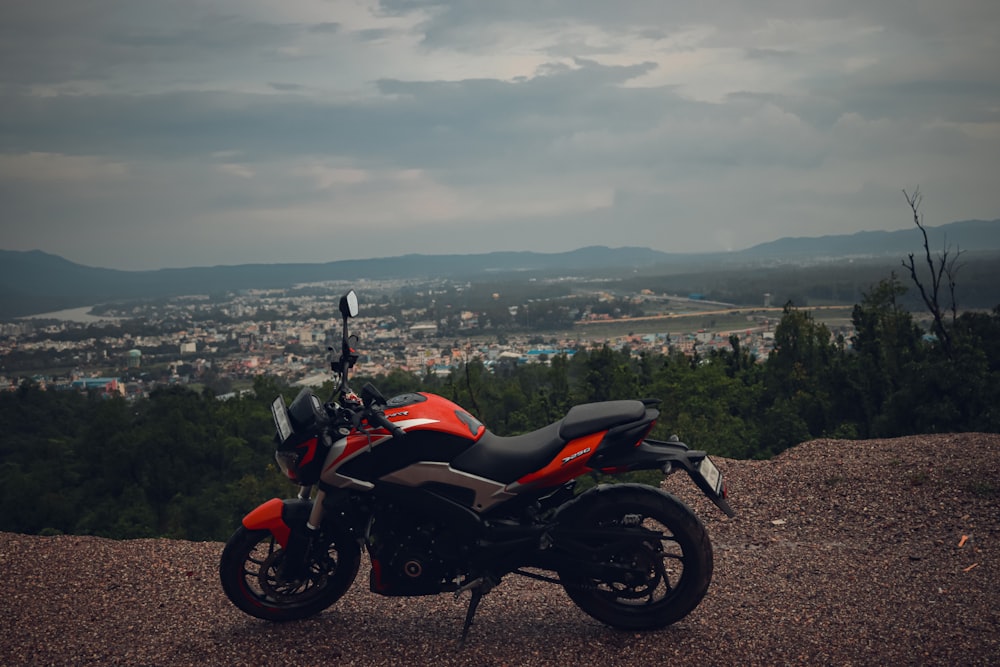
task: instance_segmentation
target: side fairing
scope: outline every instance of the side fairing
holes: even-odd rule
[[[471,415],[455,403],[434,394],[412,393],[395,397],[389,400],[384,411],[387,418],[406,432],[403,438],[393,438],[383,429],[374,429],[367,433],[354,432],[335,446],[322,474],[323,480],[338,486],[344,485],[334,480],[350,479],[371,482],[418,462],[449,462],[479,439],[485,431],[485,427]]]
[[[587,464],[600,444],[606,433],[603,431],[570,441],[546,466],[517,480],[516,484],[520,486],[531,486],[546,487],[557,486],[586,473],[591,470]]]

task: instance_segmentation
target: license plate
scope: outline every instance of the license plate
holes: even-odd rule
[[[722,476],[721,472],[707,456],[699,463],[698,471],[708,484],[714,491],[717,496],[721,496],[722,490]]]

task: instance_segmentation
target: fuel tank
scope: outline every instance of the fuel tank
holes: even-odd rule
[[[376,429],[368,433],[353,432],[328,464],[324,473],[324,479],[333,473],[358,480],[372,481],[418,462],[449,462],[480,439],[486,430],[484,425],[457,404],[438,395],[423,392],[401,394],[388,400],[384,411],[387,418],[405,431],[406,435],[396,439],[383,429]]]

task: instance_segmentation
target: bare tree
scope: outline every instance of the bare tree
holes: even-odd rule
[[[929,289],[922,283],[917,274],[915,257],[913,253],[908,253],[908,259],[903,261],[902,265],[907,268],[913,281],[917,287],[924,302],[933,317],[933,331],[938,337],[946,353],[951,354],[951,334],[945,323],[946,310],[941,304],[941,294],[943,286],[947,288],[950,299],[951,325],[957,318],[957,302],[955,293],[957,273],[961,267],[957,262],[962,253],[961,249],[956,249],[955,254],[951,256],[951,248],[946,244],[935,260],[930,250],[927,232],[923,224],[923,217],[919,212],[922,196],[918,187],[910,195],[903,189],[903,194],[912,211],[914,222],[922,233],[925,258],[930,274],[930,281]]]

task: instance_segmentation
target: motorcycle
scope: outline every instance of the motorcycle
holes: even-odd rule
[[[347,377],[359,358],[347,323],[360,312],[357,295],[352,289],[341,298],[342,336],[340,356],[330,362],[338,387],[327,403],[305,388],[287,407],[281,395],[271,405],[276,431],[276,460],[283,473],[301,488],[296,498],[269,500],[247,514],[224,548],[219,567],[222,589],[234,605],[251,616],[273,621],[300,619],[323,611],[347,592],[359,571],[362,547],[369,553],[369,590],[389,597],[471,593],[460,640],[467,639],[479,601],[509,573],[559,585],[583,612],[613,628],[635,631],[660,629],[688,615],[706,595],[713,571],[713,550],[702,522],[682,501],[658,488],[636,483],[599,484],[579,493],[576,480],[587,474],[618,475],[637,470],[683,471],[720,510],[733,517],[722,474],[704,451],[693,450],[672,436],[668,442],[647,438],[658,416],[657,400],[615,400],[572,406],[561,420],[530,433],[505,437],[493,434],[469,412],[441,396],[418,391],[386,399],[368,382],[359,395],[350,389]]]

